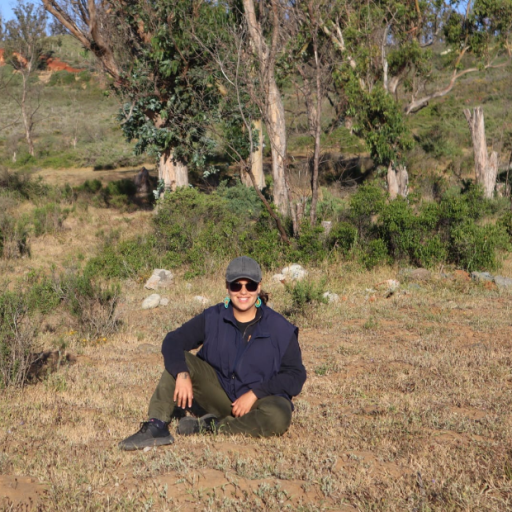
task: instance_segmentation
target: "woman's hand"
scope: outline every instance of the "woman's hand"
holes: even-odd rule
[[[177,406],[184,409],[192,406],[193,396],[193,390],[192,381],[188,372],[183,372],[176,375],[176,383],[174,395],[173,399]]]
[[[250,390],[241,396],[235,401],[232,404],[232,414],[236,417],[240,417],[248,413],[251,409],[254,404],[258,399],[252,390]]]

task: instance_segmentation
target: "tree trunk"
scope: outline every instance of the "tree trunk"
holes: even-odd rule
[[[281,96],[276,84],[273,80],[269,88],[270,90],[267,105],[268,114],[267,119],[271,126],[267,125],[267,132],[271,143],[272,157],[273,193],[273,198],[280,214],[285,217],[289,216],[289,195],[285,172],[285,161],[287,148],[286,133],[284,109]]]
[[[262,28],[257,18],[255,9],[254,0],[243,0],[244,13],[253,50],[259,64],[259,72],[265,98],[262,111],[271,145],[272,159],[273,191],[273,198],[280,214],[284,216],[289,216],[289,192],[285,174],[287,141],[284,109],[280,92],[276,84],[274,71],[277,48],[279,38],[280,22],[278,14],[278,6],[276,0],[272,1],[273,23],[271,41],[271,46],[269,47],[263,36]]]
[[[33,156],[35,155],[33,139],[32,138],[32,121],[29,114],[28,109],[27,100],[29,83],[28,82],[29,78],[23,74],[23,86],[21,102],[21,109],[24,127],[25,131],[25,135],[29,150],[29,154]]]
[[[262,122],[261,119],[254,121],[254,127],[258,132],[258,141],[257,139],[258,148],[251,154],[251,167],[255,182],[255,187],[262,191],[265,187],[265,179],[263,171],[263,143]],[[252,187],[253,183],[250,177],[249,173],[241,172],[241,180],[247,187]]]
[[[161,155],[158,168],[158,179],[164,181],[165,190],[175,191],[179,187],[184,187],[188,186],[188,169],[186,164],[180,161],[174,161],[172,152],[171,150],[167,150]]]
[[[393,163],[389,163],[387,174],[387,179],[388,193],[391,200],[395,200],[397,197],[399,195],[406,198],[408,194],[408,173],[405,165],[399,165],[395,167]]]
[[[464,114],[467,120],[472,138],[474,151],[474,155],[476,182],[482,186],[484,191],[484,197],[489,199],[493,197],[498,171],[498,154],[494,150],[489,157],[486,141],[485,132],[484,115],[482,107],[476,107],[471,114],[470,109],[464,109]]]

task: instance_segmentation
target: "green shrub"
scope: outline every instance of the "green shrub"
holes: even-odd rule
[[[43,314],[48,314],[59,306],[62,298],[58,292],[55,285],[54,279],[40,274],[36,272],[32,271],[28,276],[27,280],[29,287],[26,293],[26,301],[30,312],[34,312],[37,311]]]
[[[341,222],[334,225],[329,235],[328,240],[329,246],[341,252],[345,257],[352,251],[356,244],[358,239],[358,232],[355,226],[347,222]]]
[[[68,272],[55,279],[55,289],[71,313],[77,320],[79,330],[91,339],[95,339],[108,336],[117,331],[120,325],[117,315],[117,307],[120,297],[120,289],[119,285],[102,284],[94,281],[87,272],[82,273],[78,271],[68,270]]]
[[[173,264],[172,259],[168,258],[160,254],[157,242],[155,236],[147,236],[124,241],[117,243],[107,243],[96,257],[91,258],[87,263],[85,272],[90,275],[102,276],[111,279],[121,279],[132,278],[144,272],[148,272],[165,264]]]
[[[244,218],[251,219],[257,219],[260,217],[262,210],[262,203],[257,193],[254,188],[238,183],[234,186],[228,187],[223,183],[217,188],[217,194],[221,197],[225,198],[228,202],[227,207],[234,213]]]
[[[361,251],[360,254],[360,261],[366,268],[370,269],[378,265],[390,263],[390,259],[387,248],[386,243],[381,239],[375,239],[369,241]]]
[[[60,206],[52,202],[35,209],[32,213],[32,221],[34,228],[34,233],[36,237],[48,233],[55,233],[62,230],[63,221],[64,221],[67,215],[66,211],[63,211]]]
[[[317,282],[310,280],[297,281],[292,284],[285,284],[285,291],[289,294],[292,303],[290,313],[299,313],[304,314],[308,306],[317,303],[327,303],[328,299],[324,297],[326,280],[323,279]]]
[[[0,257],[7,259],[14,259],[26,255],[30,255],[30,249],[28,243],[28,222],[26,218],[17,219],[7,212],[0,212]]]
[[[510,211],[506,213],[499,219],[498,220],[497,225],[498,225],[504,228],[508,235],[510,239],[511,244],[512,242],[512,211]]]
[[[86,180],[83,184],[76,187],[76,192],[81,192],[87,194],[94,194],[98,192],[102,189],[102,185],[101,181],[97,179],[92,179],[94,180]]]
[[[500,262],[497,256],[497,252],[501,250],[510,250],[510,243],[508,235],[505,228],[500,225],[489,225],[481,226],[469,221],[467,221],[455,227],[451,232],[449,255],[452,262],[469,271],[480,270],[493,270],[500,267]]]
[[[109,182],[106,188],[106,194],[113,196],[131,196],[135,195],[137,191],[135,183],[131,180],[127,179],[122,179],[115,181]]]
[[[64,85],[69,85],[75,83],[75,75],[72,73],[62,70],[64,71],[59,71],[52,73],[52,74],[48,83],[49,86]]]
[[[302,262],[307,263],[314,261],[322,261],[326,258],[327,254],[325,243],[324,229],[320,226],[311,226],[308,220],[302,223],[299,235],[296,241],[297,250],[295,259]]]

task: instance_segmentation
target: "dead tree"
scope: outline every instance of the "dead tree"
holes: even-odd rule
[[[493,150],[489,156],[486,140],[483,108],[481,106],[473,109],[472,114],[469,109],[464,109],[464,114],[467,120],[471,134],[474,151],[474,155],[476,183],[482,186],[484,191],[484,197],[489,198],[493,197],[496,184],[496,180],[498,172],[498,153]]]

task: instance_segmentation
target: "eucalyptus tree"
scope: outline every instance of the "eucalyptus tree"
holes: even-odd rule
[[[116,0],[43,0],[44,6],[84,47],[95,55],[112,79],[112,86],[123,103],[119,119],[126,137],[137,141],[135,147],[137,153],[145,152],[159,159],[159,177],[168,189],[174,190],[178,187],[188,186],[188,170],[204,170],[214,144],[207,131],[211,114],[219,100],[219,92],[208,70],[208,55],[193,35],[198,35],[207,46],[212,32],[204,29],[215,15],[223,15],[223,11],[214,4],[197,0],[138,0],[134,1]]]
[[[508,65],[512,52],[510,37],[512,24],[512,0],[417,0],[413,2],[400,0],[376,0],[364,3],[359,0],[336,0],[337,13],[323,20],[323,29],[337,49],[340,59],[335,78],[345,91],[346,114],[353,117],[355,131],[364,136],[376,163],[388,166],[388,186],[391,197],[407,194],[407,172],[404,165],[404,152],[413,144],[403,117],[425,108],[431,101],[449,94],[462,76]]]
[[[34,129],[38,112],[40,108],[41,85],[35,76],[42,63],[41,58],[46,48],[46,30],[47,16],[43,8],[20,0],[13,9],[14,18],[5,22],[0,22],[0,32],[4,49],[4,58],[14,69],[21,80],[20,87],[16,87],[12,77],[1,76],[5,92],[19,108],[21,121],[24,131],[29,153],[31,157],[35,155],[34,142]],[[18,124],[18,120],[9,122],[10,126]]]

